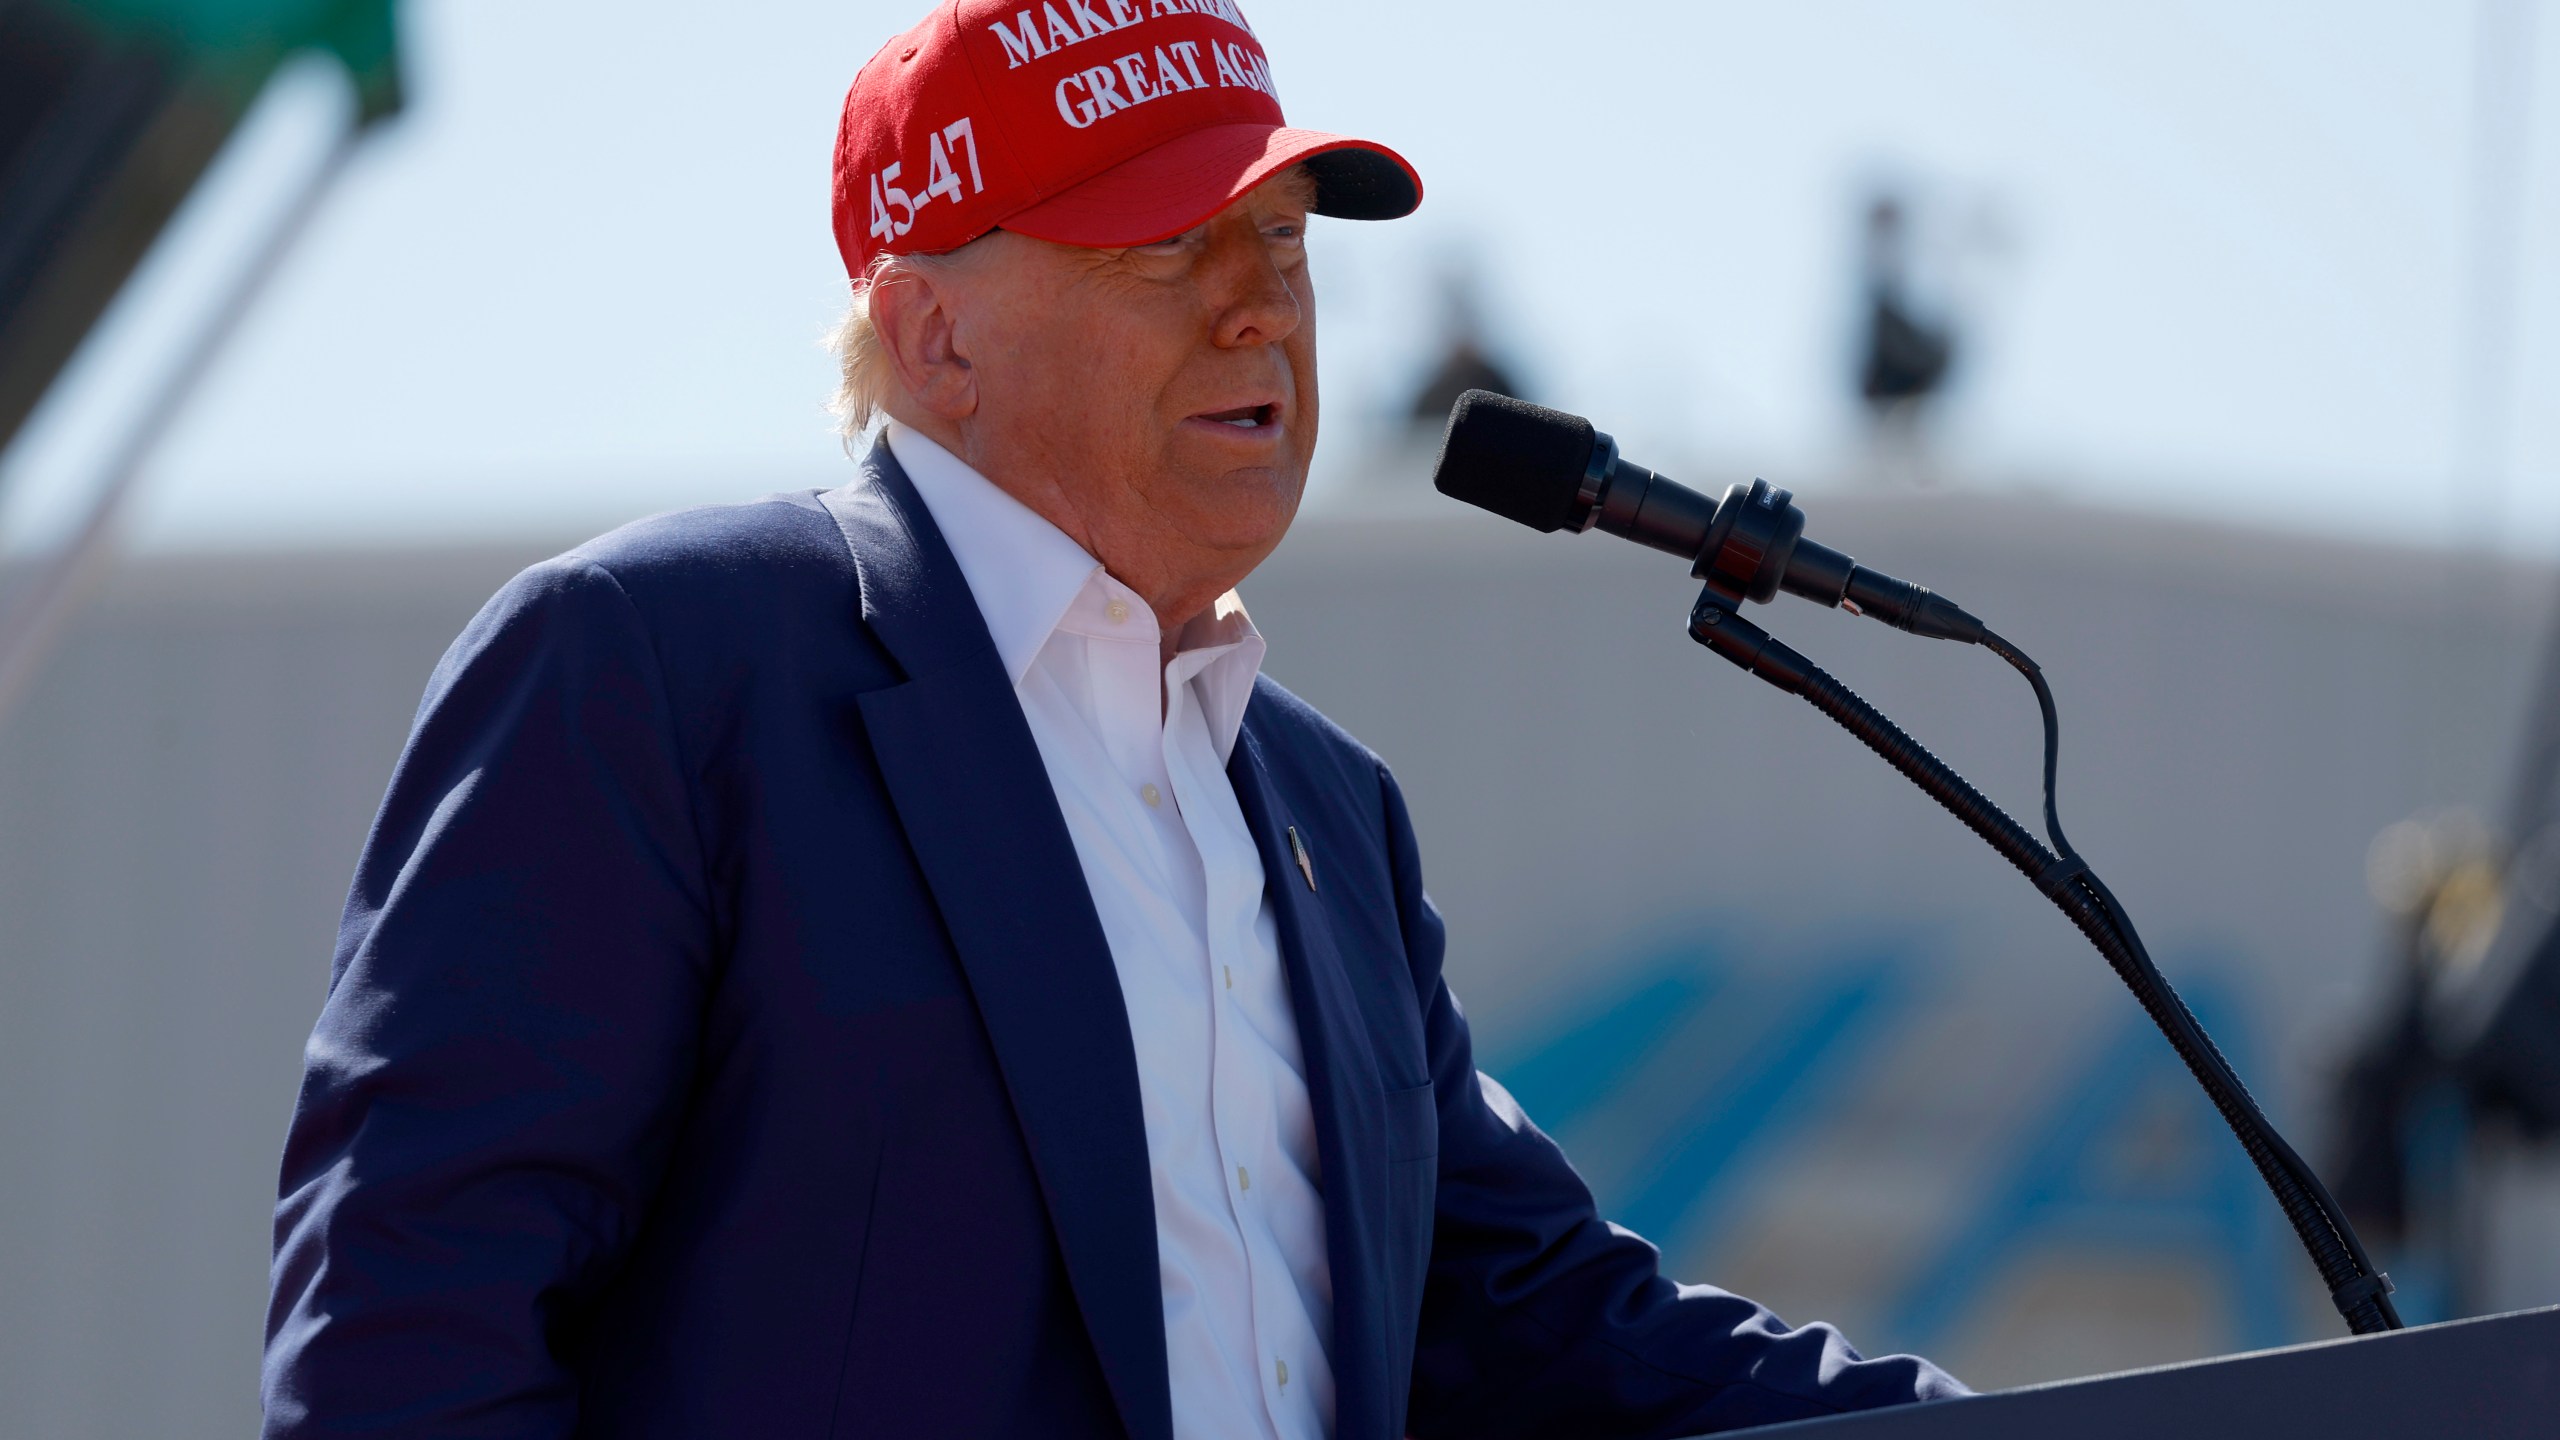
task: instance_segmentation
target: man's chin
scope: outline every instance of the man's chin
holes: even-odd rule
[[[1237,466],[1221,470],[1197,471],[1174,490],[1191,510],[1181,528],[1198,543],[1222,550],[1268,552],[1292,524],[1303,494],[1305,475],[1303,464]]]

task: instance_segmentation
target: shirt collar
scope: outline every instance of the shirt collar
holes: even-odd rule
[[[1231,589],[1185,626],[1175,658],[1167,668],[1168,685],[1188,681],[1202,708],[1203,717],[1222,764],[1229,761],[1268,645],[1248,615],[1237,592]]]
[[[1156,649],[1160,632],[1146,604],[1061,530],[936,442],[900,422],[890,421],[885,434],[893,454],[925,502],[973,593],[1010,681],[1018,689],[1052,636],[1064,627],[1095,639],[1139,641]],[[1232,589],[1186,625],[1164,677],[1170,686],[1190,684],[1221,760],[1229,760],[1268,645]],[[1099,625],[1082,610],[1105,611],[1115,597],[1130,607],[1126,628]]]
[[[974,596],[1011,682],[1017,687],[1089,578],[1102,567],[1056,526],[931,439],[893,420],[885,430],[891,450],[929,509]]]

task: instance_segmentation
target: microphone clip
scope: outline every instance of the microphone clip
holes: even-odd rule
[[[1765,603],[1775,597],[1785,579],[1806,525],[1804,513],[1792,504],[1791,492],[1755,478],[1748,486],[1731,485],[1715,508],[1691,573],[1734,606],[1746,600]]]
[[[1729,486],[1708,523],[1692,570],[1729,609],[1745,600],[1765,603],[1782,590],[1826,607],[1839,608],[1923,637],[1979,644],[1987,632],[1979,620],[1940,594],[1860,566],[1849,555],[1803,538],[1805,518],[1788,491],[1755,478],[1748,486]]]

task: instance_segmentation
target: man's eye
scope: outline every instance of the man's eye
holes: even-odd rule
[[[1160,255],[1176,253],[1194,244],[1201,237],[1205,226],[1167,239],[1149,244],[1133,247],[1138,253]]]

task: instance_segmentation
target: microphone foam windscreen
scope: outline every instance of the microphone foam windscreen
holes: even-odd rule
[[[1434,484],[1440,492],[1544,532],[1556,531],[1573,519],[1574,503],[1596,442],[1589,420],[1484,390],[1468,390],[1455,402],[1435,470]]]

